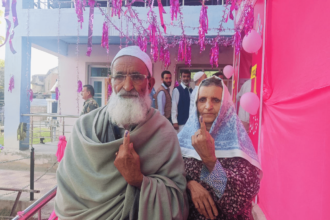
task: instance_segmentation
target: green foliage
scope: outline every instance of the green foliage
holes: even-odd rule
[[[1,59],[0,60],[0,67],[5,67],[5,61]],[[0,37],[1,37],[1,36],[0,35]]]

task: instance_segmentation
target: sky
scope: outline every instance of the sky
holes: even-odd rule
[[[58,59],[57,57],[50,54],[34,48],[32,46],[31,55],[31,75],[40,74],[45,74],[47,73],[49,69],[56,67],[58,64]],[[4,13],[0,18],[0,23],[1,21],[0,28],[0,36],[1,36],[5,37],[6,33],[6,22],[4,18]],[[0,59],[6,60],[5,59],[5,47],[3,46],[1,47],[0,48]],[[5,8],[1,7],[0,6],[0,10],[5,11]],[[18,20],[20,24],[20,22],[19,13],[18,15]],[[22,24],[26,21],[21,21]],[[15,44],[14,47],[15,49]]]

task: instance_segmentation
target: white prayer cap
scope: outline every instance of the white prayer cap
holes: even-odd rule
[[[149,71],[149,72],[152,77],[152,62],[148,54],[144,52],[137,46],[129,46],[120,50],[116,55],[112,61],[111,66],[111,68],[116,59],[123,56],[132,56],[137,58],[144,62]]]
[[[198,81],[205,73],[201,71],[196,73],[195,72],[194,78],[194,82]]]

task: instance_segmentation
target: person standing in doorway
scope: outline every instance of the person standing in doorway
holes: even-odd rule
[[[203,80],[207,78],[206,74],[204,72],[200,71],[200,72],[195,73],[194,77],[195,87],[190,97],[190,105],[189,114],[190,116],[193,112],[193,108],[195,107],[195,97],[198,90],[200,84]]]
[[[192,90],[193,89],[189,88],[189,84],[191,80],[191,73],[189,70],[185,70],[181,72],[181,84],[173,90],[172,101],[172,116],[171,114],[172,122],[174,127],[177,131],[178,133],[181,131],[189,117],[190,97]]]
[[[88,113],[93,110],[98,108],[99,106],[98,104],[93,97],[94,97],[94,90],[93,86],[89,85],[84,85],[81,94],[82,98],[85,100],[82,111],[81,112],[80,116]]]
[[[171,112],[172,104],[171,97],[169,89],[171,85],[172,81],[172,76],[170,71],[163,71],[161,75],[163,82],[159,89],[158,89],[154,95],[155,101],[156,109],[158,109],[161,115],[165,116],[170,122],[171,120]]]

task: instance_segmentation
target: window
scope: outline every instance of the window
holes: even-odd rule
[[[108,84],[109,80],[110,70],[106,65],[93,65],[89,66],[89,84],[93,86],[95,91],[94,98],[100,107],[106,105],[108,97],[107,92]]]

